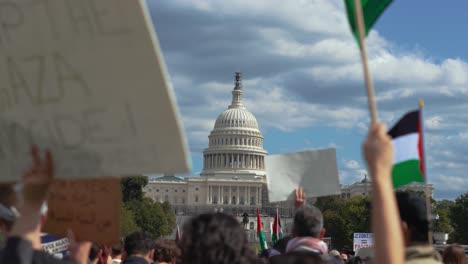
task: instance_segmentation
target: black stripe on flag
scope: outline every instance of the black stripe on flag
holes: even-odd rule
[[[416,111],[409,112],[404,115],[390,130],[388,133],[392,138],[396,138],[405,135],[413,133],[418,133],[419,129],[419,120],[420,116],[419,114],[419,110],[414,110]]]

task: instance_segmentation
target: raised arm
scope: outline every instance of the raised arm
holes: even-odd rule
[[[363,147],[364,157],[367,163],[369,172],[372,177],[372,184],[373,188],[372,199],[372,211],[371,215],[372,221],[372,229],[374,233],[375,253],[375,258],[378,263],[389,264],[397,264],[404,263],[404,245],[400,222],[399,213],[392,185],[391,173],[393,162],[393,146],[390,138],[387,134],[385,125],[381,124],[375,124],[370,127],[368,135]]]

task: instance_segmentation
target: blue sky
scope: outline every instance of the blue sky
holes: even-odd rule
[[[349,31],[341,0],[255,0],[220,1],[216,0],[176,0],[166,1],[148,0],[150,9],[182,114],[193,162],[193,176],[202,169],[202,150],[207,146],[207,138],[216,118],[230,103],[234,71],[243,71],[245,105],[257,118],[265,138],[265,147],[270,154],[284,153],[331,146],[336,147],[341,184],[349,184],[361,179],[366,171],[361,158],[360,146],[366,132],[369,118],[363,85],[361,64],[357,46]],[[459,0],[444,5],[437,1],[400,1],[393,3],[383,15],[367,38],[371,70],[376,89],[379,117],[390,125],[405,112],[416,108],[419,97],[426,101],[425,117],[428,178],[435,186],[435,199],[453,198],[468,190],[468,179],[464,172],[468,170],[468,123],[468,92],[468,36],[463,34],[468,18],[463,12],[468,10],[468,2]]]

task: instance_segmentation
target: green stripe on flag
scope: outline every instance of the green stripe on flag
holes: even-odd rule
[[[395,164],[394,163],[392,174],[393,187],[396,188],[406,185],[413,182],[419,182],[424,183],[424,179],[420,169],[420,160],[416,159],[411,159],[413,160],[409,160]]]
[[[379,17],[387,7],[393,0],[360,0],[363,12],[365,28],[365,33],[366,37],[372,27]],[[359,45],[360,45],[359,40],[359,36],[356,23],[355,17],[355,13],[354,0],[345,0],[346,9],[350,26],[353,33]]]
[[[272,241],[274,245],[279,239],[280,238],[278,238],[276,233],[273,233],[272,236]]]
[[[265,236],[263,231],[259,231],[261,232],[258,232],[258,236],[261,248],[262,251],[267,249],[268,248],[266,242]]]

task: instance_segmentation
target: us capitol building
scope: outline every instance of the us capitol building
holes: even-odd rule
[[[173,176],[165,176],[150,180],[144,191],[146,196],[160,202],[169,201],[179,214],[192,214],[204,212],[224,212],[238,215],[247,212],[252,216],[257,208],[265,210],[268,202],[266,183],[265,164],[265,157],[268,153],[263,147],[264,138],[259,128],[258,122],[253,114],[247,110],[242,101],[243,92],[241,79],[241,75],[238,71],[235,75],[235,84],[232,94],[232,103],[219,115],[209,136],[209,146],[203,151],[204,159],[203,170],[199,176],[195,177],[180,178]]]
[[[278,207],[280,207],[280,213],[285,216],[292,216],[293,211],[292,202],[275,204],[268,204],[265,167],[264,163],[267,152],[263,147],[264,138],[259,128],[258,122],[253,114],[247,110],[242,101],[243,92],[240,72],[235,73],[235,84],[232,94],[232,103],[217,117],[214,127],[209,136],[209,146],[203,151],[204,159],[203,170],[199,176],[183,178],[172,176],[165,176],[150,180],[148,184],[144,189],[145,195],[156,201],[171,203],[177,213],[187,215],[196,214],[204,212],[224,212],[239,215],[247,212],[252,217],[258,207],[264,214],[272,216]],[[341,186],[341,198],[349,199],[357,195],[371,195],[371,181],[365,175],[363,181]],[[410,184],[401,189],[427,192],[431,197],[434,189],[433,184]]]

